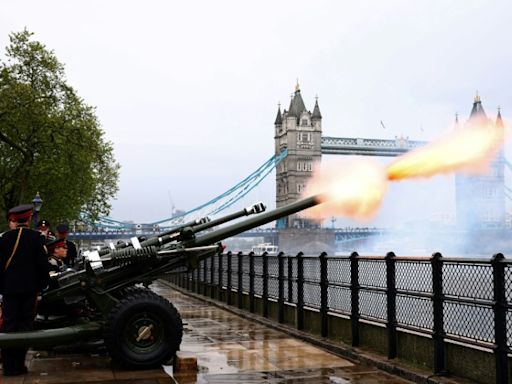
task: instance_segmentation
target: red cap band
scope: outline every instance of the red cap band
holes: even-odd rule
[[[12,213],[9,215],[9,219],[10,221],[21,222],[28,220],[32,214],[32,210],[27,211],[22,213]]]
[[[66,241],[63,239],[57,239],[46,244],[47,249],[52,250],[59,247],[65,247],[66,245]]]

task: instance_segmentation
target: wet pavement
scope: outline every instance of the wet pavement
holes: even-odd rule
[[[16,377],[0,377],[0,383],[15,384],[79,383],[182,384],[202,383],[299,384],[305,383],[332,384],[365,383],[405,384],[410,382],[391,375],[372,367],[356,364],[280,332],[260,324],[254,323],[204,302],[191,298],[160,284],[155,284],[152,289],[173,302],[181,314],[184,324],[184,335],[180,355],[184,357],[197,357],[198,371],[173,372],[171,365],[156,370],[136,371],[128,371],[113,365],[101,347],[93,350],[79,352],[67,350],[55,352],[30,351],[27,360],[29,371],[28,375]]]

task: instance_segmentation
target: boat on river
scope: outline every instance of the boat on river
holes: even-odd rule
[[[261,255],[266,252],[269,255],[277,256],[278,254],[278,246],[274,245],[270,243],[263,243],[254,246],[251,248],[251,252],[252,252],[256,255]]]

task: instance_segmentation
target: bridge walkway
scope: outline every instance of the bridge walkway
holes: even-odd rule
[[[244,319],[234,314],[202,301],[185,295],[157,282],[152,288],[175,304],[183,318],[185,331],[180,353],[196,356],[199,368],[198,372],[177,372],[173,373],[170,366],[163,369],[140,371],[128,371],[112,365],[108,356],[101,348],[88,351],[74,351],[64,350],[55,352],[29,351],[27,364],[30,372],[22,377],[0,377],[0,383],[11,384],[75,384],[82,383],[165,384],[220,383],[281,384],[323,383],[340,384],[356,383],[365,384],[375,383],[396,384],[404,384],[412,382],[391,375],[372,367],[352,362],[261,324]]]

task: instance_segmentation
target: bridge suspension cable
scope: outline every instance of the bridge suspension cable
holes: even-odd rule
[[[280,154],[273,156],[264,163],[248,176],[226,191],[203,204],[179,215],[170,217],[149,223],[147,225],[166,227],[172,227],[199,217],[217,214],[231,206],[245,196],[265,179],[268,175],[288,154],[286,147]],[[102,217],[99,222],[94,225],[98,227],[117,229],[127,228],[128,224],[108,217]]]

